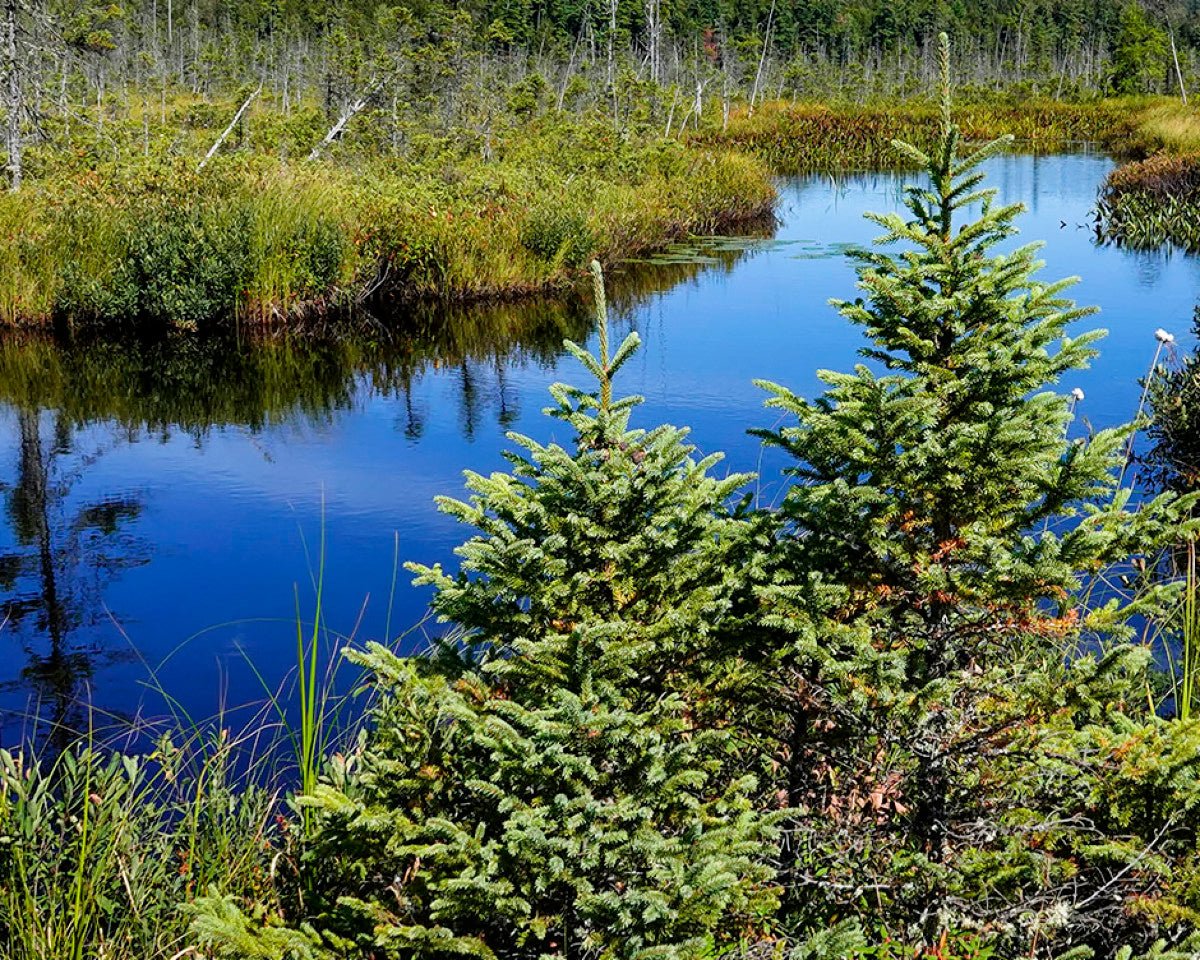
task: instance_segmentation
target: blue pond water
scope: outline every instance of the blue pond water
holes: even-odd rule
[[[566,441],[561,427],[541,416],[550,382],[583,378],[559,347],[563,336],[589,336],[588,304],[579,297],[560,302],[372,321],[334,344],[298,338],[260,342],[174,340],[152,345],[92,345],[13,340],[0,345],[0,595],[6,615],[0,634],[0,744],[29,735],[33,722],[81,725],[90,702],[94,724],[164,713],[163,690],[194,719],[263,699],[263,684],[282,684],[295,662],[297,596],[302,618],[312,617],[320,544],[324,535],[324,618],[329,636],[395,640],[423,619],[429,595],[394,573],[394,557],[453,564],[453,548],[467,533],[434,509],[434,494],[461,492],[461,471],[501,469],[506,429]],[[772,423],[752,378],[776,379],[810,394],[818,389],[815,370],[853,365],[862,338],[825,301],[853,294],[854,275],[843,246],[869,242],[879,231],[860,214],[897,208],[901,181],[890,175],[841,179],[799,179],[782,184],[781,223],[773,241],[711,247],[703,263],[642,266],[613,281],[619,331],[637,328],[646,346],[624,372],[618,389],[646,396],[639,421],[689,424],[701,452],[725,451],[729,469],[761,471],[757,495],[768,504],[780,496],[779,466],[745,430]],[[1093,323],[1111,331],[1096,365],[1062,385],[1087,393],[1080,413],[1098,427],[1131,417],[1159,326],[1176,333],[1184,350],[1200,288],[1200,262],[1179,255],[1147,254],[1095,246],[1087,224],[1098,185],[1112,162],[1098,155],[998,158],[988,170],[1003,199],[1028,203],[1021,240],[1045,240],[1046,279],[1079,274],[1075,297],[1102,310]],[[423,645],[419,630],[400,641],[407,650]]]

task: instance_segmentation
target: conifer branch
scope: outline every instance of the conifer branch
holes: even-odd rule
[[[602,372],[600,402],[602,412],[609,410],[612,392],[608,337],[607,307],[602,267],[597,260],[592,260],[590,266],[592,275],[596,317],[598,328],[600,363]]]

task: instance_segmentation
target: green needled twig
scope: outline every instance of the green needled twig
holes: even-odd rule
[[[612,389],[611,385],[607,306],[602,267],[598,261],[593,260],[590,265],[592,275],[596,317],[598,325],[599,351],[602,370],[600,403],[602,411],[608,411],[611,404]]]

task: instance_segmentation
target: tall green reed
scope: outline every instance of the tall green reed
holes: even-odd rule
[[[1197,555],[1196,540],[1193,536],[1187,541],[1186,550],[1184,593],[1181,609],[1181,655],[1179,683],[1176,695],[1176,713],[1179,719],[1186,721],[1191,718],[1196,699],[1200,670],[1200,583],[1197,573]]]
[[[0,751],[0,960],[175,957],[187,948],[187,918],[179,908],[214,884],[234,893],[268,902],[271,896],[270,874],[280,853],[275,798],[251,780],[235,774],[234,758],[243,745],[226,734],[196,735],[182,744],[165,735],[153,752],[134,756],[109,750],[89,724],[89,732],[76,746],[53,757],[38,757],[34,751]]]

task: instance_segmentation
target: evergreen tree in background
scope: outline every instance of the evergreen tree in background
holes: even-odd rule
[[[854,912],[892,932],[934,941],[945,930],[981,930],[1023,954],[1064,942],[1112,946],[1114,935],[1149,936],[1158,923],[1126,909],[1134,893],[1153,905],[1173,880],[1159,856],[1195,843],[1195,776],[1176,735],[1196,744],[1192,727],[1163,734],[1135,695],[1146,653],[1121,646],[1085,656],[1124,634],[1122,622],[1163,602],[1165,588],[1147,587],[1134,597],[1113,594],[1103,573],[1177,535],[1185,505],[1167,496],[1135,505],[1116,484],[1128,427],[1070,440],[1071,398],[1052,389],[1065,374],[1087,364],[1099,332],[1071,338],[1066,328],[1087,313],[1061,295],[1071,281],[1039,282],[1035,244],[1000,253],[996,246],[1015,234],[1020,205],[999,206],[978,168],[1006,147],[1001,139],[960,157],[961,138],[950,117],[948,40],[942,35],[943,120],[941,137],[929,153],[896,144],[928,172],[929,183],[906,190],[907,214],[872,215],[902,252],[858,252],[860,298],[835,305],[870,337],[865,363],[849,373],[821,372],[829,390],[812,402],[769,382],[770,404],[797,421],[765,437],[795,458],[770,582],[761,588],[765,626],[786,638],[759,651],[779,687],[779,788],[800,812],[789,835],[789,911],[798,927]],[[1130,739],[1158,744],[1157,768],[1124,765]],[[1147,795],[1170,798],[1156,810]],[[1162,795],[1160,778],[1178,777]]]
[[[1156,90],[1163,84],[1168,68],[1168,35],[1148,17],[1146,11],[1136,2],[1129,2],[1122,9],[1112,55],[1111,85],[1114,91],[1120,94],[1136,94]]]
[[[696,462],[680,428],[629,429],[635,397],[613,399],[612,377],[638,347],[632,333],[609,359],[600,267],[594,265],[600,324],[600,355],[567,345],[600,383],[595,394],[555,384],[553,414],[575,434],[569,448],[511,435],[529,456],[510,455],[514,474],[469,475],[472,503],[441,500],[442,508],[480,531],[460,548],[464,570],[454,579],[437,568],[415,568],[437,590],[434,609],[467,632],[426,658],[400,659],[378,644],[354,660],[371,669],[384,695],[361,751],[334,767],[330,781],[303,801],[316,815],[301,867],[311,889],[307,931],[255,930],[228,900],[205,900],[197,927],[204,942],[229,956],[266,955],[266,951],[395,957],[465,954],[486,957],[693,957],[712,951],[715,941],[758,935],[777,904],[769,868],[773,817],[754,809],[755,780],[736,762],[737,739],[724,730],[701,727],[696,708],[675,688],[691,688],[690,670],[728,616],[739,575],[731,553],[745,538],[745,522],[729,515],[724,504],[745,478],[714,479],[708,474],[715,457]]]

